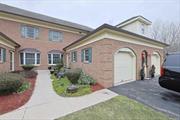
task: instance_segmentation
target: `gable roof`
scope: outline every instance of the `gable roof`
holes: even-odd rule
[[[75,23],[63,20],[48,16],[44,15],[29,11],[18,8],[3,4],[0,3],[0,12],[8,13],[16,15],[25,17],[39,20],[51,23],[62,25],[64,26],[73,28],[81,30],[88,32],[92,31],[93,29],[89,27]]]
[[[11,43],[15,44],[14,45],[14,47],[20,47],[20,45],[10,38],[1,32],[0,31],[0,36],[5,39]]]
[[[135,16],[128,19],[116,25],[117,27],[121,27],[125,26],[125,25],[133,22],[139,19],[140,19],[147,24],[151,24],[152,22],[144,17],[140,15],[136,16]]]
[[[144,39],[149,42],[152,41],[156,43],[158,43],[164,46],[168,46],[168,44],[158,41],[157,40],[146,37],[132,32],[119,28],[116,27],[108,24],[104,24],[102,25],[96,29],[85,36],[74,42],[64,48],[63,50],[65,50],[69,47],[76,44],[77,43],[84,40],[94,34],[104,29],[107,29],[123,33],[137,37]]]

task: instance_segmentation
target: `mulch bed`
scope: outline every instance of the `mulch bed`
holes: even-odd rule
[[[0,115],[11,111],[16,109],[24,105],[30,98],[33,92],[35,85],[36,78],[27,78],[27,81],[29,81],[31,85],[29,89],[22,93],[15,93],[8,95],[0,96]]]
[[[104,87],[98,83],[94,84],[96,85],[91,85],[91,88],[92,92],[98,91],[99,90],[104,89]]]

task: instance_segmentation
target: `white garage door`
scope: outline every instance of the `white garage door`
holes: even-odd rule
[[[127,49],[123,49],[119,51],[115,54],[114,61],[114,71],[115,69],[114,73],[115,71],[114,75],[115,79],[114,80],[114,85],[117,85],[121,83],[130,81],[135,80],[136,68],[135,69],[136,64],[135,57],[133,53],[132,53],[130,49],[126,48]]]
[[[156,69],[155,70],[155,75],[159,75],[160,73],[160,55],[156,52],[155,51],[152,55],[151,60],[151,65],[154,65]]]

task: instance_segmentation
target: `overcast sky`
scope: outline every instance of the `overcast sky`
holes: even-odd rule
[[[115,25],[129,18],[134,16],[141,15],[153,22],[157,20],[160,20],[172,22],[180,22],[180,0],[0,0],[0,3],[2,3],[13,6],[28,10],[39,13],[54,17],[65,20],[89,26],[90,27],[95,28],[103,24],[103,23],[107,23],[113,25]]]

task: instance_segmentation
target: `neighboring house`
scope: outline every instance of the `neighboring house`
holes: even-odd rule
[[[66,67],[75,68],[82,68],[86,73],[90,75],[105,87],[109,87],[134,80],[140,79],[140,71],[143,67],[146,75],[144,76],[149,77],[149,71],[152,65],[155,65],[157,76],[160,72],[160,68],[163,58],[163,48],[167,46],[167,44],[154,40],[149,37],[149,30],[151,26],[151,22],[142,16],[137,16],[129,19],[115,26],[105,24],[94,30],[88,27],[43,15],[12,7],[6,5],[0,4],[0,31],[3,36],[8,36],[6,40],[2,39],[7,43],[13,45],[12,50],[10,50],[6,47],[2,47],[2,51],[8,51],[6,58],[11,58],[12,62],[9,60],[0,65],[0,71],[20,70],[22,65],[29,64],[33,64],[38,67],[35,69],[47,69],[49,65],[53,65],[57,63],[60,58],[64,58],[64,60]],[[8,52],[13,51],[15,58]],[[4,57],[1,51],[0,60]],[[1,46],[4,42],[0,42]],[[5,66],[7,69],[3,69]],[[11,63],[15,64],[10,65]]]
[[[31,12],[17,8],[2,4],[0,4],[0,32],[1,32],[22,46],[18,48],[15,51],[15,70],[20,70],[22,65],[27,64],[32,64],[38,67],[35,68],[38,69],[47,69],[49,65],[51,65],[56,64],[59,60],[59,59],[63,57],[63,48],[73,42],[85,35],[92,30],[91,28],[74,23],[69,22],[62,20],[39,14]]]

